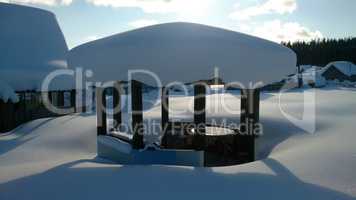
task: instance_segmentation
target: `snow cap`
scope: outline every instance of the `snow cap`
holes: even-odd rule
[[[0,69],[34,69],[63,68],[63,63],[66,63],[66,54],[68,50],[64,37],[61,31],[54,14],[48,11],[36,8],[12,4],[0,3],[0,25],[1,29],[0,34],[0,55],[2,56],[0,60]]]
[[[280,80],[285,76],[295,71],[296,63],[296,55],[292,50],[273,42],[244,34],[219,28],[199,24],[187,23],[167,23],[138,29],[118,34],[81,45],[71,50],[69,54],[68,61],[70,67],[81,67],[92,70],[94,74],[93,78],[98,81],[128,80],[128,70],[147,70],[157,75],[163,85],[176,81],[187,83],[202,80],[206,80],[214,78],[216,74],[226,82],[233,82],[237,81],[249,87],[250,83],[254,84],[261,82],[265,84]],[[155,80],[151,76],[134,76],[134,79],[150,84]]]
[[[7,83],[9,87],[16,91],[27,90],[39,90],[42,82],[49,73],[57,69],[67,69],[67,63],[66,57],[68,52],[68,48],[61,30],[54,14],[48,11],[36,8],[14,4],[0,3],[0,53],[1,57],[0,62],[0,80]],[[51,87],[62,88],[63,84],[59,85],[52,84]],[[70,79],[74,84],[73,78],[68,78],[62,82],[66,84]],[[72,83],[69,87],[73,88]]]

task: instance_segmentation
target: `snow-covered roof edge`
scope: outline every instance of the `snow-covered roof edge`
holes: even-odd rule
[[[330,63],[325,66],[322,73],[326,72],[330,67],[336,67],[339,71],[348,76],[356,75],[356,65],[349,61],[335,61]]]
[[[137,69],[143,69],[151,71],[155,73],[165,82],[174,80],[184,82],[188,82],[213,78],[214,68],[218,68],[222,77],[225,81],[240,81],[244,83],[264,81],[267,83],[272,80],[277,81],[294,71],[296,66],[296,56],[295,52],[284,46],[267,40],[220,28],[198,24],[177,22],[179,23],[169,23],[150,26],[121,33],[94,41],[83,44],[70,50],[68,61],[71,67],[82,67],[93,70],[95,78],[100,81],[117,80],[126,80],[127,77],[123,76],[127,71]]]

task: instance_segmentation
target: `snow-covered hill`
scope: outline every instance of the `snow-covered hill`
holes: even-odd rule
[[[278,94],[265,92],[262,96],[261,111],[261,120],[264,124],[265,134],[257,140],[260,161],[238,166],[211,168],[202,168],[163,166],[123,166],[96,158],[96,132],[94,115],[75,115],[58,118],[33,121],[7,134],[0,137],[0,199],[99,199],[108,198],[131,199],[241,199],[294,199],[347,200],[356,199],[356,158],[355,107],[356,89],[340,88],[334,86],[315,90],[317,103],[317,129],[315,134],[306,133],[296,127],[285,118],[278,107]],[[282,95],[283,111],[298,116],[303,114],[303,92],[299,90],[286,93]],[[174,97],[172,101],[172,107],[184,110],[190,97]],[[238,117],[224,112],[210,112],[209,116],[219,119],[225,118],[238,121]],[[159,105],[144,113],[145,118],[159,118]],[[229,94],[222,96],[233,110],[236,106],[236,96]],[[208,107],[213,108],[212,96],[208,96]],[[176,117],[191,117],[189,111]]]

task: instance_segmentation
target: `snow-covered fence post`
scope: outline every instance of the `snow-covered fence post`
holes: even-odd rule
[[[106,106],[106,96],[105,89],[100,87],[97,87],[96,90],[96,100],[97,118],[97,134],[100,135],[106,135],[107,133],[107,125]]]
[[[121,86],[119,81],[117,81],[114,83],[113,94],[113,106],[114,110],[113,111],[114,127],[112,128],[117,129],[121,126],[122,121],[121,102],[121,92],[122,94]]]
[[[132,122],[133,138],[132,145],[134,149],[140,149],[144,147],[143,136],[143,131],[144,133],[143,126],[143,116],[142,109],[143,111],[142,98],[142,83],[134,80],[132,80],[131,83],[131,89],[132,109]]]
[[[202,82],[199,82],[194,85],[194,123],[195,127],[194,142],[194,146],[196,150],[204,150],[205,146],[205,142],[206,114],[206,84]]]

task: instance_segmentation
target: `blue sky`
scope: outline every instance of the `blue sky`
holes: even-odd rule
[[[355,24],[356,18],[356,0],[350,0],[229,0],[0,0],[6,2],[24,4],[49,10],[55,13],[70,48],[85,42],[118,33],[147,25],[166,22],[183,21],[201,23],[225,28],[250,34],[278,42],[283,41],[309,40],[313,38],[338,38],[356,36],[356,28]]]

